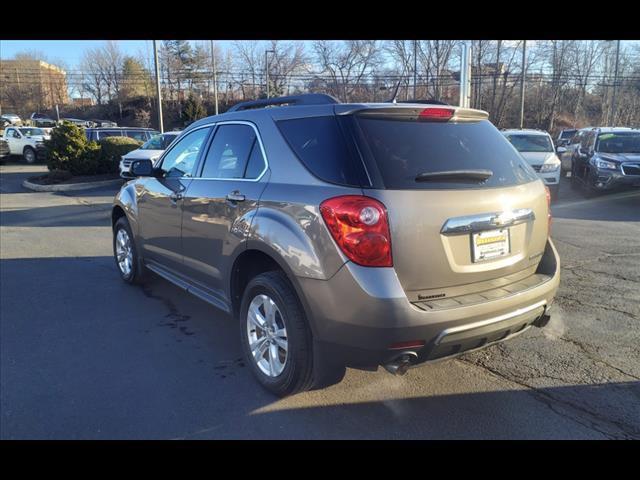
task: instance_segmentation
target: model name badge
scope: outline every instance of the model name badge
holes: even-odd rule
[[[418,298],[420,300],[425,300],[437,298],[441,298],[446,296],[446,294],[442,293],[443,294],[427,295],[420,295],[419,293]]]

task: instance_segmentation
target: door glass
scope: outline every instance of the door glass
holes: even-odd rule
[[[257,179],[265,168],[266,163],[262,154],[262,151],[259,143],[256,138],[254,142],[245,171],[244,178],[249,179]]]
[[[199,152],[209,132],[209,128],[201,128],[188,134],[177,143],[173,147],[162,160],[161,168],[166,177],[174,177],[191,176],[193,172]]]
[[[255,132],[251,126],[239,124],[220,125],[217,130],[212,144],[207,154],[201,176],[205,178],[243,178],[250,153],[256,140]]]

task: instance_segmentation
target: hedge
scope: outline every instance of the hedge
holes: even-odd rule
[[[50,171],[59,171],[68,172],[74,175],[94,175],[112,173],[117,173],[121,156],[140,147],[142,142],[126,137],[108,137],[98,142],[89,142],[82,128],[66,122],[52,130],[51,139],[44,143],[47,150],[47,166]]]
[[[107,137],[107,138],[100,140],[100,153],[99,158],[98,173],[117,173],[121,157],[131,151],[139,148],[143,143],[139,141],[128,137]]]
[[[45,141],[46,154],[47,160],[47,166],[50,171],[65,171],[75,175],[89,175],[97,173],[99,161],[100,146],[97,143],[88,141],[82,128],[66,122],[52,130],[50,140]]]

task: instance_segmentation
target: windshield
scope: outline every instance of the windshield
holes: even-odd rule
[[[563,139],[568,139],[572,137],[577,132],[574,130],[565,130],[561,132],[561,134],[560,138]]]
[[[23,135],[28,136],[41,136],[45,135],[45,133],[42,129],[38,128],[21,128],[20,131]]]
[[[553,146],[551,141],[547,135],[533,135],[514,134],[505,136],[519,152],[553,152]]]
[[[157,135],[155,136],[154,136],[140,147],[140,149],[145,150],[162,150],[163,148],[163,142],[162,135]]]
[[[599,135],[596,147],[596,151],[606,153],[640,153],[640,132],[619,132],[615,133],[607,133]]]

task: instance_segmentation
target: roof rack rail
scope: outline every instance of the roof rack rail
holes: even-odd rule
[[[242,102],[237,104],[230,108],[227,112],[231,112],[251,109],[256,108],[262,108],[268,106],[273,106],[290,104],[295,105],[313,105],[334,104],[341,103],[335,98],[326,94],[302,94],[299,95],[279,97]]]

